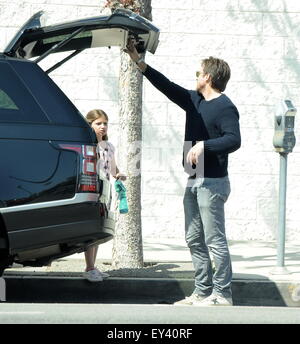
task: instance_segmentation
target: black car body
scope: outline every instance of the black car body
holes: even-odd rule
[[[42,12],[37,13],[24,25],[0,56],[0,209],[0,275],[7,266],[14,261],[24,265],[39,266],[47,264],[54,259],[82,251],[95,242],[103,242],[112,238],[114,227],[113,215],[106,209],[106,204],[101,202],[102,191],[108,189],[105,181],[98,178],[96,167],[96,136],[78,110],[48,75],[53,70],[69,59],[87,48],[105,46],[125,46],[129,35],[134,36],[139,42],[139,49],[143,51],[147,50],[154,53],[158,43],[159,30],[143,18],[129,11],[119,10],[110,15],[92,18],[45,27],[41,27]],[[45,72],[37,63],[50,54],[64,51],[73,51],[70,55]]]

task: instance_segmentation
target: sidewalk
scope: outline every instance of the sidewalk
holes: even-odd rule
[[[276,274],[272,273],[277,264],[277,251],[275,242],[239,241],[229,241],[229,247],[232,259],[233,273],[233,290],[238,304],[244,304],[243,298],[252,299],[252,305],[277,305],[300,306],[300,242],[286,243],[285,248],[285,266],[289,274]],[[193,267],[191,263],[190,254],[183,240],[146,238],[143,243],[145,267],[141,269],[123,269],[113,270],[111,266],[112,248],[112,240],[100,246],[98,251],[97,264],[101,270],[108,271],[111,277],[103,283],[116,283],[116,279],[122,279],[122,287],[124,287],[124,279],[135,279],[135,284],[142,279],[147,281],[151,293],[154,287],[159,285],[159,280],[167,280],[172,283],[176,282],[181,294],[189,293],[193,287]],[[34,268],[30,267],[14,267],[6,270],[4,277],[12,278],[19,276],[27,277],[76,278],[82,280],[81,275],[84,268],[84,254],[80,253],[57,260],[49,267]]]
[[[255,278],[266,279],[277,281],[298,281],[300,284],[300,243],[286,243],[285,248],[285,266],[290,274],[278,275],[272,273],[277,264],[277,247],[275,242],[241,241],[229,241],[229,247],[231,255],[234,276],[235,280],[242,277],[251,279]],[[164,238],[166,239],[145,238],[143,245],[144,259],[145,262],[174,263],[191,263],[190,253],[184,240]],[[98,260],[111,261],[112,253],[112,241],[111,241],[100,246],[98,253]],[[84,259],[84,254],[74,254],[67,259]]]

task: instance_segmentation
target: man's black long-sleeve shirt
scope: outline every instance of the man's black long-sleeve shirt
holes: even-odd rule
[[[203,96],[195,90],[188,90],[172,82],[159,72],[148,65],[146,70],[143,74],[154,86],[168,97],[173,102],[182,108],[186,113],[185,136],[185,142],[191,142],[192,146],[198,141],[204,141],[204,177],[215,178],[223,177],[228,175],[228,154],[238,149],[241,144],[241,140],[239,124],[239,114],[237,108],[225,94],[221,94],[218,98],[206,101]],[[186,151],[184,157],[184,163],[186,163]]]

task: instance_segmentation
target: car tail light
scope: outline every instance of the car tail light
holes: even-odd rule
[[[80,158],[80,172],[78,186],[78,192],[98,192],[99,190],[98,180],[97,173],[97,155],[95,146],[87,145],[78,145],[60,144],[61,148],[74,151],[79,154]]]

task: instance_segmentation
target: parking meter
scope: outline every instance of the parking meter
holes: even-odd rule
[[[297,111],[290,100],[284,100],[279,104],[275,117],[275,131],[273,139],[273,144],[275,148],[275,151],[279,153],[280,161],[279,184],[279,193],[278,216],[278,234],[277,239],[278,243],[277,248],[277,265],[272,272],[274,274],[286,274],[290,272],[284,267],[285,244],[286,200],[287,178],[287,161],[288,153],[292,152],[296,142],[294,131],[294,123],[296,111]]]
[[[291,153],[296,143],[296,139],[294,133],[294,125],[295,115],[297,111],[290,100],[283,100],[279,105],[275,117],[275,131],[273,139],[273,143],[275,150],[279,153]]]

